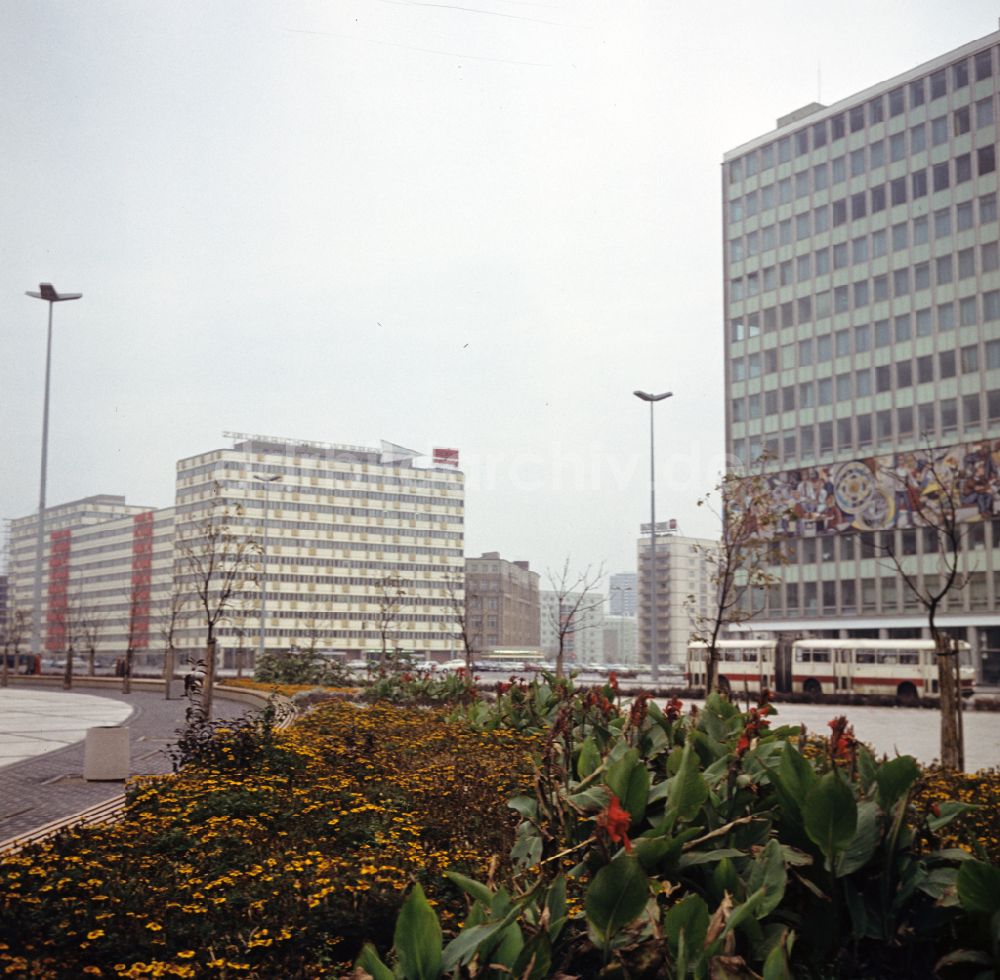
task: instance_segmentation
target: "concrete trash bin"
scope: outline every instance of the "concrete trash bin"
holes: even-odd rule
[[[109,781],[126,780],[130,771],[130,757],[129,728],[125,726],[98,726],[87,730],[85,745],[83,778],[88,781]]]

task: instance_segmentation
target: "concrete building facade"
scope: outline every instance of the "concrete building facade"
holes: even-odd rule
[[[495,649],[538,649],[540,645],[539,573],[531,571],[528,561],[509,561],[500,557],[499,552],[485,552],[478,558],[465,558],[465,604],[468,629],[474,653],[487,655]]]
[[[609,614],[604,616],[604,662],[634,665],[638,663],[637,636],[637,618],[634,616]]]
[[[712,588],[707,555],[718,543],[709,539],[686,537],[672,531],[667,531],[656,536],[657,665],[682,665],[686,662],[687,646],[698,626],[699,619],[712,614]],[[638,538],[638,614],[637,621],[639,662],[648,665],[651,661],[652,563],[650,538],[648,534]]]
[[[812,104],[779,120],[777,129],[724,154],[723,173],[726,435],[728,451],[746,463],[767,452],[775,501],[785,515],[788,563],[754,626],[759,629],[872,635],[885,630],[912,635],[925,625],[920,605],[879,557],[890,546],[919,578],[935,574],[934,540],[913,518],[931,468],[948,470],[966,523],[963,562],[969,585],[949,597],[940,621],[976,649],[1000,647],[1000,252],[997,190],[997,135],[1000,33],[991,34],[830,106]]]
[[[234,567],[234,551],[246,546],[234,574],[232,595],[214,625],[220,667],[251,667],[261,638],[261,598],[265,597],[264,648],[331,650],[349,659],[402,650],[421,658],[446,658],[457,643],[451,594],[464,594],[464,476],[449,462],[422,468],[414,465],[415,454],[384,446],[380,449],[231,434],[234,445],[181,460],[177,464],[175,506],[159,510],[125,504],[125,498],[106,494],[47,509],[42,599],[43,646],[46,657],[64,657],[70,646],[80,655],[80,630],[89,620],[97,624],[98,647],[104,659],[118,659],[131,644],[137,667],[162,665],[169,634],[180,659],[202,657],[207,633],[206,615],[199,598],[199,566],[214,560],[216,571],[208,590],[210,606],[217,603],[221,571]],[[8,554],[12,608],[32,609],[37,518],[33,515],[9,522]]]
[[[43,658],[63,661],[71,648],[77,658],[88,657],[92,647],[100,665],[110,665],[132,647],[135,665],[142,667],[163,662],[165,616],[173,580],[173,510],[128,505],[122,495],[97,495],[46,509],[41,630]],[[8,523],[8,552],[11,608],[32,619],[34,580],[37,539],[37,514]]]
[[[638,603],[638,581],[636,572],[622,572],[613,574],[609,578],[608,602],[609,614],[617,616],[621,615],[634,617],[637,611]]]
[[[597,592],[580,593],[576,592],[563,593],[553,590],[542,590],[540,594],[541,612],[541,647],[548,657],[553,658],[558,654],[560,625],[570,623],[563,636],[564,660],[566,664],[599,664],[605,662],[604,647],[604,596]]]

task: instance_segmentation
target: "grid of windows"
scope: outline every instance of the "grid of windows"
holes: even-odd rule
[[[767,451],[773,469],[809,467],[904,451],[926,443],[945,446],[982,439],[994,444],[1000,461],[1000,225],[997,218],[996,118],[1000,65],[995,34],[983,46],[940,61],[921,76],[869,92],[855,103],[801,120],[749,150],[726,157],[723,187],[726,247],[727,439],[730,453],[749,461]],[[832,581],[805,581],[797,569],[774,593],[772,604],[786,615],[911,610],[913,602],[895,582],[857,569]],[[964,607],[981,608],[1000,599],[1000,523],[969,535],[999,553],[984,566],[984,581],[969,590]],[[792,541],[793,547],[816,547],[815,561],[862,561],[854,552],[859,534],[822,542]],[[909,554],[924,553],[908,537],[899,544]],[[809,559],[797,553],[793,566]]]

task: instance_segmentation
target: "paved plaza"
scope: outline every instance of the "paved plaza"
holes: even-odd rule
[[[0,840],[5,840],[48,823],[75,814],[122,794],[122,781],[86,782],[83,778],[84,743],[87,727],[122,724],[129,728],[131,776],[167,773],[173,769],[167,751],[185,722],[186,698],[165,699],[162,691],[139,691],[127,695],[111,690],[85,694],[19,684],[0,691]],[[214,709],[215,718],[237,717],[249,710],[246,705],[226,700],[216,694]]]
[[[778,715],[771,724],[803,724],[814,734],[829,735],[828,721],[843,714],[853,726],[858,739],[870,745],[881,755],[909,754],[925,765],[940,757],[940,716],[936,709],[899,707],[868,707],[839,705],[787,704],[777,703]],[[965,769],[971,772],[1000,765],[1000,712],[966,711],[963,715],[965,750]]]

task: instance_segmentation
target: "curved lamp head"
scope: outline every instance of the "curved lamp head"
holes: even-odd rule
[[[658,394],[649,393],[640,390],[636,390],[632,393],[643,401],[652,402],[663,400],[672,396],[673,392],[666,392]]]
[[[27,291],[26,295],[52,302],[75,300],[82,297],[82,293],[58,293],[50,283],[41,283],[38,292],[32,291]]]

